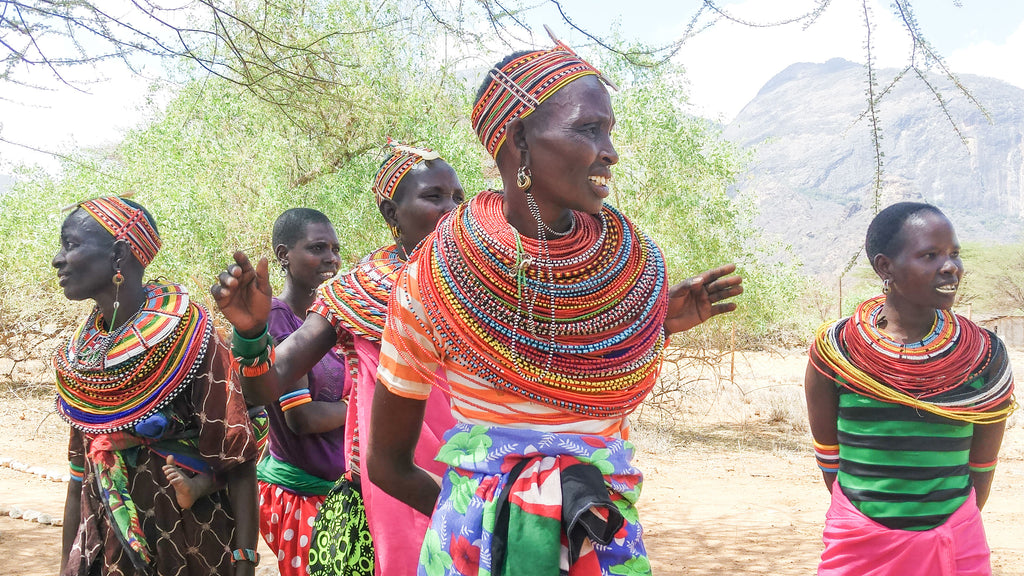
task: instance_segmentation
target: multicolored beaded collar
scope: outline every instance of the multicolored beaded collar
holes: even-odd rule
[[[57,378],[57,411],[71,426],[88,433],[109,433],[130,427],[161,409],[174,398],[186,383],[190,382],[204,357],[212,326],[206,310],[191,301],[185,288],[177,284],[157,285],[145,285],[146,302],[133,318],[114,334],[105,334],[98,309],[93,312],[67,343],[58,349],[53,362]]]
[[[379,342],[383,332],[390,293],[400,271],[405,264],[396,245],[391,245],[379,249],[367,255],[349,272],[321,285],[317,291],[317,297],[310,310],[327,318],[335,316],[348,331],[371,341]]]
[[[1005,420],[1016,406],[1012,397],[1014,382],[1005,347],[997,337],[968,320],[945,310],[937,310],[935,323],[929,334],[919,342],[904,344],[893,340],[876,327],[878,316],[885,302],[885,296],[879,296],[861,303],[852,317],[820,327],[810,351],[810,361],[819,372],[851,390],[880,401],[905,405],[956,420],[978,423],[990,423]]]
[[[549,251],[524,265],[520,250],[538,254],[537,241],[522,236],[504,220],[501,194],[488,191],[457,208],[413,256],[422,300],[436,339],[454,362],[496,387],[567,412],[602,418],[620,417],[632,411],[651,390],[659,373],[665,338],[663,325],[668,310],[665,265],[659,248],[616,210],[606,205],[600,219],[577,212],[578,225],[570,235],[548,241]],[[399,351],[418,370],[411,353]],[[404,330],[389,318],[390,330]],[[433,374],[422,374],[427,381],[433,381]]]

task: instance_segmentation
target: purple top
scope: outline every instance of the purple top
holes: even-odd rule
[[[318,434],[306,435],[297,435],[288,427],[279,404],[275,402],[267,408],[270,423],[269,450],[275,458],[296,466],[311,474],[328,481],[336,481],[345,471],[344,437],[345,433],[344,427]],[[307,375],[309,391],[313,401],[338,402],[349,394],[351,385],[345,359],[332,348],[313,368]],[[279,344],[302,325],[303,319],[295,315],[286,303],[274,297],[268,320],[269,332]]]

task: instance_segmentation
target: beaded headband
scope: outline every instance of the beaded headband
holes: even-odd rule
[[[79,203],[75,206],[82,209],[88,213],[118,240],[124,240],[128,242],[129,248],[143,266],[148,266],[156,256],[162,245],[158,233],[146,217],[142,209],[132,207],[119,197],[113,196],[98,198]]]
[[[405,145],[394,141],[389,138],[387,143],[392,149],[392,156],[388,158],[378,171],[374,179],[373,190],[378,206],[386,199],[392,199],[399,184],[413,166],[423,161],[441,159],[440,155],[433,150]]]
[[[615,86],[594,67],[580,57],[570,48],[555,37],[549,29],[545,27],[555,44],[553,49],[530,52],[517,58],[500,68],[492,68],[488,73],[491,81],[474,107],[470,117],[475,131],[489,153],[495,158],[506,137],[506,124],[514,117],[524,118],[532,113],[539,105],[556,92],[578,78],[589,75],[595,75],[614,90]]]

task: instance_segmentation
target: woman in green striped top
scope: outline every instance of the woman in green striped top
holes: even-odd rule
[[[998,337],[950,311],[964,270],[953,225],[935,206],[904,201],[882,210],[869,225],[866,243],[868,257],[882,281],[883,295],[863,302],[852,316],[821,327],[811,348],[805,384],[810,424],[819,466],[832,497],[824,533],[824,549],[819,575],[943,575],[990,574],[989,553],[980,516],[989,492],[1006,418],[1013,409],[1013,380],[1005,349]]]

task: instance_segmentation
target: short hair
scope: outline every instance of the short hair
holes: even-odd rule
[[[279,216],[275,221],[272,234],[272,243],[275,247],[282,244],[291,249],[303,236],[308,225],[317,223],[322,224],[332,225],[330,219],[319,210],[301,207],[288,209]]]
[[[946,218],[944,213],[934,205],[920,202],[900,202],[889,206],[879,212],[872,220],[868,227],[865,243],[865,249],[869,259],[873,264],[875,256],[882,254],[891,257],[903,247],[903,239],[901,233],[904,224],[910,217],[922,212],[930,212]]]

